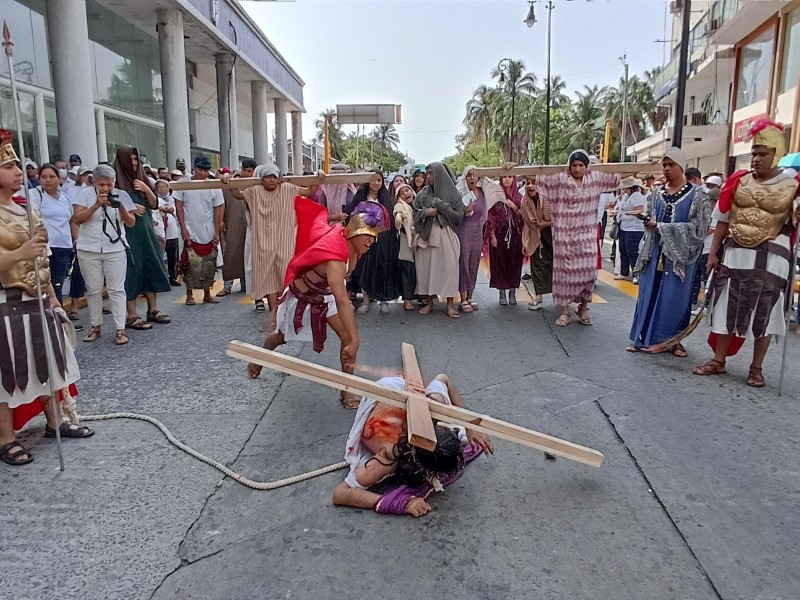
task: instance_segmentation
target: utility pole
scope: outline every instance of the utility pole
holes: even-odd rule
[[[625,53],[620,59],[624,67],[624,80],[623,103],[623,108],[621,128],[621,137],[620,162],[626,162],[626,155],[625,151],[626,145],[626,137],[628,121],[628,93],[629,71],[629,66],[626,54]]]
[[[550,160],[550,140],[551,110],[551,41],[552,19],[552,11],[554,7],[552,0],[547,2],[548,18],[547,41],[546,97],[546,107],[545,138],[544,164],[549,166]]]
[[[679,56],[678,72],[676,96],[674,111],[674,125],[672,139],[672,146],[682,147],[682,133],[684,121],[684,111],[687,73],[688,67],[689,35],[691,12],[691,0],[683,0],[682,15],[682,29]]]

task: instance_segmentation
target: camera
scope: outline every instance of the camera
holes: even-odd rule
[[[117,209],[120,208],[121,204],[122,204],[120,200],[117,199],[119,198],[118,194],[109,193],[107,196],[110,207]]]

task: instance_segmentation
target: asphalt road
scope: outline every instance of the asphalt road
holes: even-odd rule
[[[393,305],[389,316],[374,310],[358,317],[362,340],[359,373],[372,378],[401,371],[400,342],[415,343],[425,378],[445,371],[460,385],[470,408],[601,450],[607,459],[599,470],[562,459],[548,461],[539,452],[498,440],[496,456],[477,459],[457,484],[431,499],[435,511],[418,520],[332,506],[330,494],[345,474],[341,471],[274,491],[251,491],[174,448],[151,424],[120,420],[92,423],[97,435],[86,441],[65,440],[66,472],[59,473],[54,442],[42,439],[43,421],[37,420],[23,434],[37,460],[19,470],[0,465],[3,550],[0,554],[0,599],[331,599],[448,597],[453,599],[784,600],[800,598],[800,417],[800,336],[791,335],[786,392],[776,395],[780,347],[770,350],[763,391],[745,386],[749,353],[730,360],[728,377],[697,378],[690,367],[709,358],[701,331],[688,340],[689,359],[625,353],[634,300],[604,283],[597,291],[607,303],[593,305],[594,326],[554,327],[558,308],[500,307],[484,279],[476,295],[481,310],[450,321],[440,307],[427,318]],[[114,347],[110,321],[102,338],[93,345],[79,343],[81,414],[134,411],[159,417],[179,439],[252,479],[266,481],[293,475],[340,461],[354,413],[341,408],[334,390],[265,370],[259,381],[246,380],[243,364],[225,356],[226,343],[234,338],[260,344],[260,316],[235,293],[214,306],[173,304],[181,292],[175,291],[160,302],[174,322],[147,332],[132,332],[128,347]],[[316,355],[309,345],[289,344],[285,352],[336,367],[339,341],[332,334],[324,353]]]

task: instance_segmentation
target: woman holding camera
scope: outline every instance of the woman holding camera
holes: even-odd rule
[[[126,228],[135,225],[134,204],[127,192],[115,188],[116,174],[114,168],[107,165],[98,165],[94,171],[95,188],[85,188],[77,197],[74,206],[74,221],[79,227],[77,250],[80,266],[86,285],[91,324],[91,329],[83,341],[92,343],[101,336],[102,312],[102,293],[104,279],[108,290],[109,304],[116,329],[115,345],[124,345],[129,341],[125,332],[126,302],[125,284],[127,269],[127,249]]]

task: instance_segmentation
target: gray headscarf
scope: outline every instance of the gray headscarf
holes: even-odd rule
[[[681,167],[681,169],[685,171],[688,161],[687,157],[685,153],[680,147],[672,146],[666,150],[663,158],[667,158],[671,160]]]
[[[567,163],[567,169],[568,171],[574,161],[578,160],[584,163],[588,167],[591,161],[588,152],[582,149],[575,149],[569,156]]]
[[[258,166],[255,170],[254,175],[255,178],[261,179],[268,176],[274,176],[280,178],[281,174],[280,170],[278,166],[272,163],[267,163]]]
[[[450,173],[441,162],[435,162],[430,165],[432,180],[432,185],[427,186],[419,192],[414,202],[414,221],[415,229],[422,239],[428,241],[434,222],[443,228],[448,227],[455,229],[462,220],[464,215],[464,208],[460,194]],[[424,214],[428,208],[435,208],[439,211],[437,217],[428,217]]]

